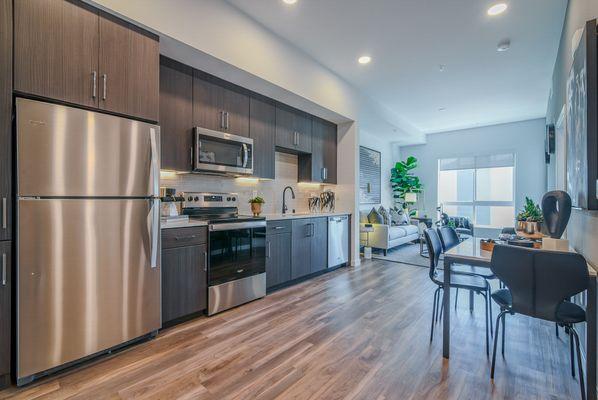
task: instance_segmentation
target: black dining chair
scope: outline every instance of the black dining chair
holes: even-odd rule
[[[565,327],[569,332],[572,373],[575,377],[573,343],[575,343],[582,398],[585,400],[585,394],[579,337],[573,325],[586,321],[586,312],[582,307],[569,301],[571,297],[582,292],[588,288],[589,275],[584,257],[576,253],[539,250],[507,245],[495,245],[491,262],[491,269],[500,280],[504,282],[506,288],[492,292],[492,298],[500,306],[501,311],[496,320],[491,372],[491,379],[494,379],[495,365],[499,326],[502,321],[502,353],[504,357],[505,343],[505,314],[520,314],[553,322]]]
[[[424,232],[428,249],[430,262],[429,275],[430,279],[438,286],[434,293],[434,297],[432,321],[430,337],[431,342],[433,338],[434,326],[438,313],[442,311],[442,307],[438,307],[443,290],[450,290],[450,288],[444,288],[444,274],[447,271],[438,271],[438,265],[439,259],[442,252],[442,244],[436,230],[432,228],[428,228]],[[484,278],[471,274],[451,274],[451,280],[450,287],[463,289],[472,291],[483,296],[485,300],[486,355],[489,355],[489,320],[488,309],[489,311],[488,284]]]
[[[496,279],[496,277],[489,268],[459,264],[455,264],[451,266],[452,273],[469,274],[480,276],[487,280]],[[441,226],[438,230],[442,245],[443,253],[458,245],[461,241],[455,229],[449,226]],[[458,297],[459,291],[457,288],[455,298],[455,309],[457,309]],[[490,307],[490,326],[492,331],[492,310]],[[473,301],[470,301],[470,311],[473,312]]]

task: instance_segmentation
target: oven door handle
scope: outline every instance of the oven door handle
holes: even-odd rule
[[[231,223],[213,224],[209,225],[210,231],[226,231],[242,229],[266,227],[266,220],[260,221],[236,222]]]

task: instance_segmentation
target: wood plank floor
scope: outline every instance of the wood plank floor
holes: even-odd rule
[[[567,339],[557,339],[552,324],[515,316],[507,319],[506,359],[497,356],[497,372],[494,384],[489,379],[490,363],[484,352],[483,303],[476,303],[476,313],[470,315],[467,305],[468,296],[464,295],[452,323],[452,350],[450,362],[441,358],[441,323],[431,345],[429,335],[434,285],[430,281],[425,268],[372,260],[356,268],[344,268],[294,287],[274,293],[266,298],[209,318],[203,317],[164,331],[155,339],[74,370],[44,380],[22,389],[11,388],[0,393],[0,398],[39,399],[100,399],[104,398],[185,399],[509,399],[576,399],[580,397],[578,382],[570,376]]]

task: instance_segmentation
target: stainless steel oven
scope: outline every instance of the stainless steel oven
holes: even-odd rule
[[[195,136],[194,171],[219,174],[236,175],[249,175],[253,173],[253,139],[246,137],[220,132],[198,127],[195,127]]]
[[[266,220],[246,220],[245,221],[233,222],[211,223],[209,227],[209,258],[208,281],[208,314],[211,315],[264,296],[266,295],[266,281],[265,258],[266,236]]]

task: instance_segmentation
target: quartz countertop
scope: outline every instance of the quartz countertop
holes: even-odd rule
[[[190,220],[177,221],[163,222],[162,220],[161,225],[161,229],[184,228],[191,227],[206,226],[208,225],[207,221],[203,221],[199,220],[189,219]]]
[[[325,217],[340,216],[351,215],[351,213],[345,212],[333,212],[329,213],[299,213],[291,214],[293,213],[283,214],[279,213],[275,214],[262,214],[261,216],[266,218],[267,221],[283,220],[296,219],[308,218],[321,217]]]

